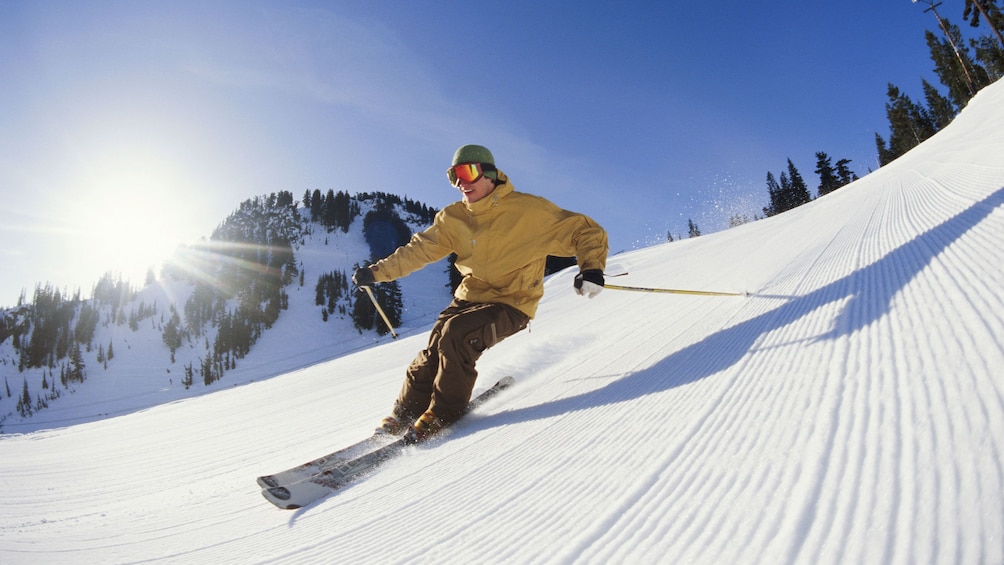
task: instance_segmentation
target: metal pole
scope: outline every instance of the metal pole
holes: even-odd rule
[[[737,293],[689,290],[673,289],[653,288],[625,286],[610,284],[605,284],[604,288],[616,290],[642,292],[680,294],[691,295],[714,296],[749,296],[748,292]]]
[[[964,61],[956,44],[943,20],[938,13],[936,8],[941,5],[940,1],[936,3],[932,0],[924,0],[923,3],[927,4],[930,8],[924,9],[925,13],[929,11],[934,14],[946,38],[950,44],[965,75],[970,96],[974,96],[976,92],[975,82],[967,66]],[[917,2],[917,0],[912,1]]]
[[[388,327],[391,334],[394,339],[398,338],[393,326],[385,313],[379,304],[373,292],[369,286],[362,286],[361,288],[365,290],[380,316]]]

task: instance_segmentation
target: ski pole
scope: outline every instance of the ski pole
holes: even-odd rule
[[[749,292],[736,293],[690,290],[670,289],[638,287],[609,284],[605,284],[604,288],[616,290],[641,292],[664,293],[693,295],[714,296],[749,296]]]
[[[384,311],[378,302],[374,294],[369,286],[361,286],[361,288],[365,290],[377,311],[389,329],[391,334],[394,339],[398,337],[392,325]]]

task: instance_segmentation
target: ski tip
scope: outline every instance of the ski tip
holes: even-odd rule
[[[278,482],[273,475],[267,475],[265,476],[259,476],[257,479],[257,483],[263,488],[271,488],[280,486]]]
[[[515,383],[515,379],[511,376],[505,376],[498,381],[499,386],[508,387]]]
[[[264,498],[277,507],[281,509],[292,510],[300,508],[301,505],[295,503],[287,502],[291,497],[289,490],[283,487],[263,488],[262,493]]]
[[[290,499],[291,495],[290,491],[287,488],[279,486],[280,487],[273,487],[265,489],[273,497],[280,500],[286,500]]]

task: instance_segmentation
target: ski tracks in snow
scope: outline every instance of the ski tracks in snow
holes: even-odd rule
[[[480,360],[481,383],[511,373],[518,383],[459,423],[444,442],[412,448],[375,475],[291,515],[262,501],[253,478],[356,439],[391,402],[404,367],[426,338],[415,336],[270,380],[87,425],[0,440],[1,483],[9,488],[0,506],[0,559],[6,562],[221,562],[812,563],[1004,563],[1004,386],[999,375],[1004,363],[1004,250],[1004,193],[1002,84],[983,90],[949,128],[893,164],[797,210],[718,234],[627,253],[617,259],[631,265],[632,285],[753,291],[749,297],[703,297],[606,292],[591,302],[571,294],[571,272],[550,278],[540,312],[530,331],[505,341]]]

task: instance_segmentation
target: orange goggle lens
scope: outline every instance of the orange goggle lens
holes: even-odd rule
[[[448,169],[447,173],[451,184],[455,186],[461,180],[467,183],[472,183],[483,177],[483,169],[479,163],[466,163],[456,165]]]

